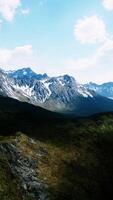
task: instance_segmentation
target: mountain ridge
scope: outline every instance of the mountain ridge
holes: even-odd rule
[[[50,77],[46,74],[38,74],[34,72],[29,68],[23,68],[18,70],[10,72],[6,72],[2,70],[0,72],[0,93],[1,95],[16,99],[23,102],[27,102],[32,104],[36,106],[39,106],[52,111],[67,114],[78,116],[86,116],[94,114],[100,112],[106,112],[113,111],[113,101],[109,99],[104,97],[86,85],[79,84],[72,76],[67,75],[55,77]]]
[[[89,82],[89,83],[83,85],[88,89],[89,89],[93,90],[97,93],[108,98],[109,98],[113,99],[113,82],[108,82],[100,84],[96,84],[96,83]]]

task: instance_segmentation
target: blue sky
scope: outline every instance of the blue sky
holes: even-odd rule
[[[23,67],[30,67],[38,73],[47,73],[51,76],[55,76],[65,74],[69,74],[75,77],[79,82],[87,82],[91,81],[100,83],[102,82],[113,81],[113,0],[42,0],[0,0],[0,65],[4,70],[17,69]]]

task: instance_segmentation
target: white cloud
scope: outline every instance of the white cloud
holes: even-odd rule
[[[113,9],[113,0],[103,0],[103,5],[107,10],[112,11]]]
[[[19,6],[21,5],[20,0],[0,0],[0,13],[4,19],[8,21],[12,21],[14,17]]]
[[[28,15],[30,11],[30,9],[28,8],[22,8],[21,1],[22,0],[0,0],[0,14],[4,20],[5,19],[7,21],[11,22],[14,18],[17,12],[18,11],[24,15]]]
[[[88,57],[82,59],[78,59],[74,61],[71,62],[74,67],[75,65],[75,69],[78,69],[82,70],[95,67],[96,66],[102,65],[101,64],[102,62],[104,67],[106,64],[112,66],[113,62],[113,40],[109,39],[108,39],[100,46],[102,47],[98,48],[95,54],[91,55]],[[107,62],[104,63],[105,59]],[[111,60],[110,58],[111,56]]]
[[[106,27],[104,22],[101,18],[96,15],[92,15],[94,16],[84,17],[83,19],[79,19],[75,25],[74,32],[74,34],[77,40],[81,42],[83,44],[87,43],[88,44],[93,44],[102,42],[106,39],[107,35]]]
[[[23,46],[19,46],[13,49],[0,49],[0,67],[6,70],[12,69],[16,69],[20,67],[26,67],[30,66],[33,67],[38,65],[38,58],[37,54],[35,57],[35,53],[31,45],[25,45]]]
[[[85,82],[92,81],[100,83],[100,82],[113,81],[113,38],[108,32],[105,24],[103,20],[99,16],[95,15],[89,17],[85,17],[82,19],[78,20],[75,26],[74,33],[77,40],[82,44],[97,44],[100,46],[96,49],[95,53],[89,55],[89,56],[76,59],[74,59],[67,61],[69,68],[67,66],[67,71],[71,71],[74,76],[78,75],[77,76],[81,82]],[[104,0],[103,3],[106,7],[107,9],[109,5],[109,10],[113,9],[113,0]]]
[[[99,82],[113,81],[113,40],[111,39],[106,39],[106,41],[99,47],[95,53],[87,57],[76,59],[66,61],[69,68],[67,68],[67,72],[71,71],[73,75],[77,77],[80,82],[86,82],[90,81]]]

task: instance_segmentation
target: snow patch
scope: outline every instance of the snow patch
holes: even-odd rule
[[[44,84],[49,93],[48,92],[48,96],[50,96],[52,92],[51,91],[49,87],[49,85],[52,83],[46,82]]]
[[[89,91],[85,88],[80,85],[78,85],[77,90],[79,94],[86,98],[90,97],[93,98],[93,95],[89,92],[91,91]]]
[[[56,79],[59,81],[59,82],[61,86],[65,86],[65,84],[63,80],[63,77],[60,77]]]
[[[24,69],[23,74],[24,75],[28,74],[27,73]]]
[[[14,85],[14,89],[18,90],[19,91],[25,95],[23,96],[31,97],[33,94],[33,87],[30,87],[26,85],[27,86],[21,86],[21,87],[18,85]]]

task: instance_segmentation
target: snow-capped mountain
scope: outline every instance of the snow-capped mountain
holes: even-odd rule
[[[95,83],[90,82],[90,83],[84,85],[86,88],[94,91],[100,95],[104,96],[108,98],[113,99],[113,82],[104,83],[100,85],[99,85]]]
[[[15,80],[12,76],[11,78],[8,73],[0,69],[0,95],[5,96],[7,96],[21,101],[25,101],[28,102],[29,100],[29,96],[26,95],[26,92],[24,92],[20,90],[20,91],[15,88],[16,87]]]
[[[18,70],[14,72],[7,73],[8,77],[12,77],[14,81],[13,86],[14,90],[22,94],[31,100],[30,101],[30,102],[36,105],[40,105],[44,107],[49,108],[52,110],[61,110],[70,109],[70,103],[74,102],[78,96],[80,97],[89,98],[87,97],[93,98],[96,94],[93,92],[87,89],[78,83],[76,81],[74,78],[68,75],[61,76],[57,77],[49,77],[45,74],[42,74],[44,75],[34,73],[30,68],[24,68]]]
[[[49,110],[66,113],[70,113],[78,116],[79,114],[80,116],[92,114],[99,112],[109,111],[113,111],[113,101],[110,100],[104,97],[102,97],[92,90],[83,85],[79,84],[72,76],[67,75],[55,77],[50,77],[46,75],[48,74],[38,74],[34,72],[29,68],[24,68],[16,71],[4,72],[2,69],[0,72],[0,94],[4,96],[6,96],[17,99],[20,101],[23,101],[28,102],[35,105],[43,107]]]
[[[4,96],[8,96],[11,97],[16,98],[17,93],[16,92],[12,86],[14,84],[14,80],[13,79],[8,77],[6,73],[4,71],[0,70],[0,94]]]

